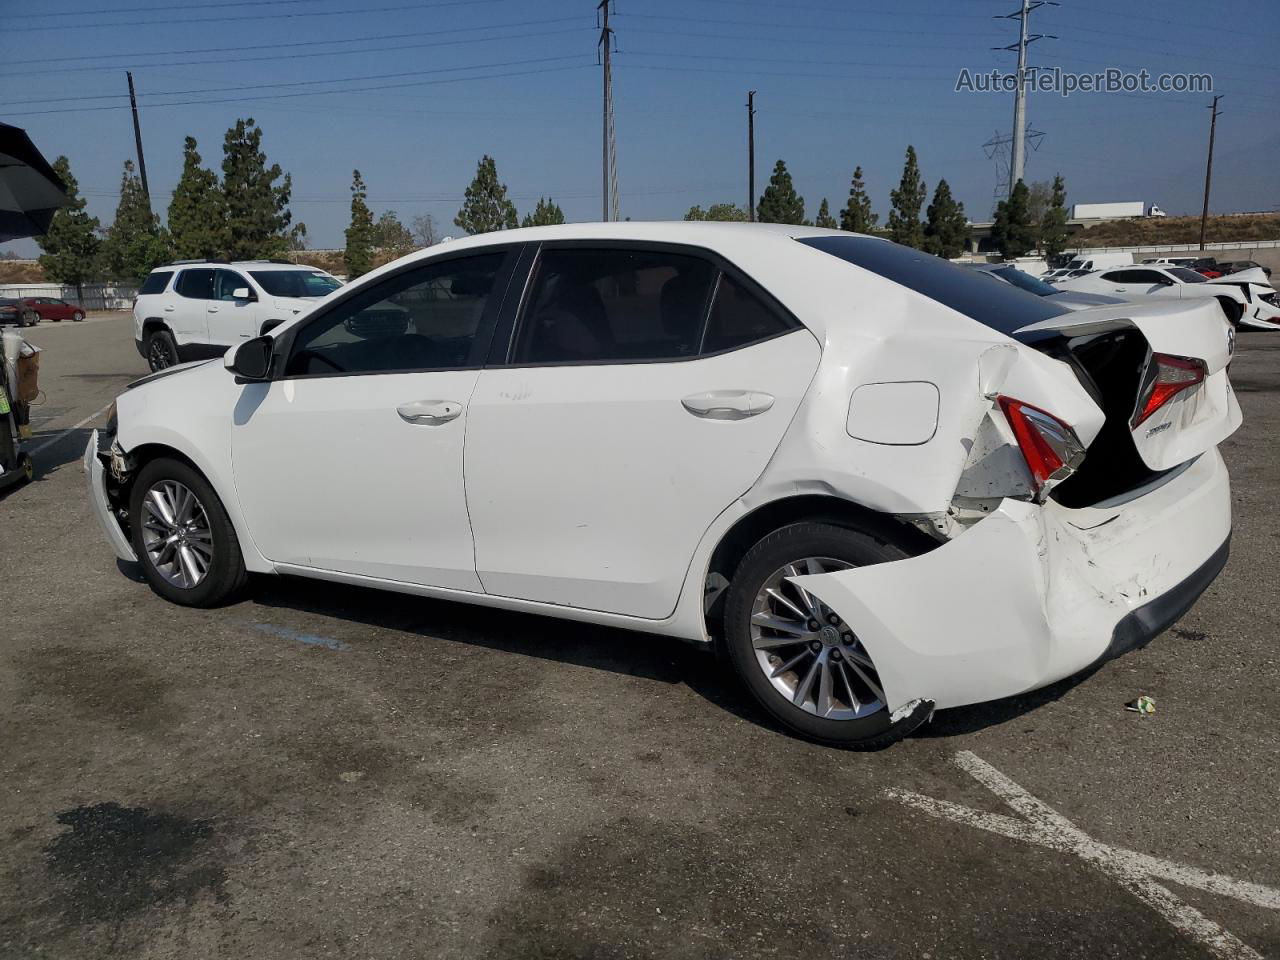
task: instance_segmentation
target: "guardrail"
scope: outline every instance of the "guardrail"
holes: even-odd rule
[[[1187,243],[1185,244],[1172,244],[1129,246],[1115,246],[1075,249],[1077,253],[1087,255],[1110,252],[1153,253],[1171,253],[1198,252],[1200,248],[1198,243]],[[1217,243],[1206,243],[1204,250],[1209,251],[1267,249],[1280,249],[1280,240],[1258,240]]]

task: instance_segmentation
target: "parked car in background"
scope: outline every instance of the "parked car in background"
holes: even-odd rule
[[[133,306],[136,347],[154,371],[182,362],[222,355],[230,347],[260,335],[306,310],[342,285],[338,280],[323,270],[282,260],[260,260],[229,263],[222,261],[182,261],[154,269],[143,282]]]
[[[1247,281],[1233,282],[1228,278],[1209,280],[1199,273],[1187,267],[1144,264],[1134,267],[1097,271],[1081,277],[1068,279],[1057,284],[1059,288],[1119,297],[1128,300],[1162,297],[1182,299],[1216,299],[1232,324],[1267,330],[1280,329],[1280,307],[1275,290],[1268,285]]]
[[[1225,276],[1251,269],[1258,269],[1262,270],[1267,278],[1271,278],[1272,270],[1270,267],[1265,267],[1252,260],[1239,260],[1235,261],[1230,261],[1220,262],[1219,266]]]
[[[1086,309],[1095,306],[1125,302],[1119,298],[1077,291],[1065,291],[1039,278],[1034,277],[1013,265],[1007,263],[985,264],[975,264],[971,263],[964,266],[987,275],[1001,282],[1007,283],[1034,294],[1060,306],[1064,311]]]
[[[22,300],[23,305],[40,320],[50,320],[54,322],[65,320],[80,322],[85,319],[85,312],[81,306],[59,299],[48,297],[30,297]]]
[[[21,327],[33,325],[37,322],[36,316],[17,299],[9,298],[0,298],[0,324],[13,324]]]
[[[152,373],[119,395],[104,446],[93,433],[84,454],[93,511],[117,555],[138,564],[155,592],[174,603],[213,608],[244,586],[248,573],[292,574],[680,637],[706,649],[718,646],[752,695],[780,724],[823,743],[883,747],[924,723],[935,710],[1031,691],[1144,644],[1180,617],[1226,563],[1233,502],[1219,445],[1242,419],[1226,373],[1236,338],[1212,301],[1152,301],[1069,312],[1020,288],[880,238],[784,224],[621,222],[496,231],[432,247],[374,271],[216,361]]]

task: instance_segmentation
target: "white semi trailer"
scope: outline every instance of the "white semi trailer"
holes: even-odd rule
[[[1086,204],[1075,204],[1072,208],[1072,219],[1080,220],[1091,219],[1115,219],[1149,217],[1162,217],[1167,215],[1157,206],[1140,201]]]

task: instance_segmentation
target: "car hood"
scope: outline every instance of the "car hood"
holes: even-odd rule
[[[1210,283],[1235,283],[1248,282],[1266,286],[1270,286],[1270,281],[1263,270],[1259,267],[1253,267],[1218,278],[1209,280]]]
[[[151,373],[127,384],[125,390],[131,390],[147,384],[212,362],[212,358],[176,364]]]

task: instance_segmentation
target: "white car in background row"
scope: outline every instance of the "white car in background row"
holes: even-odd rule
[[[1060,281],[1055,285],[1059,290],[1108,295],[1130,300],[1157,297],[1184,299],[1212,299],[1219,302],[1227,318],[1234,324],[1259,329],[1280,330],[1280,300],[1275,289],[1265,282],[1265,274],[1258,269],[1209,281],[1200,273],[1185,267],[1144,264],[1097,271],[1083,276]]]
[[[227,261],[179,261],[153,270],[142,284],[133,306],[136,347],[154,372],[178,363],[224,355],[227,349],[258,335],[310,308],[317,301],[342,285],[326,271],[281,260]]]
[[[983,273],[1001,282],[1007,283],[1046,299],[1055,304],[1064,311],[1086,309],[1098,306],[1125,302],[1121,298],[1077,291],[1065,291],[1025,272],[1010,263],[964,263],[964,267]]]
[[[509,230],[456,240],[374,270],[298,317],[209,363],[151,374],[120,395],[101,450],[96,430],[84,454],[91,502],[116,555],[138,563],[154,591],[177,604],[210,607],[227,601],[253,573],[290,574],[670,635],[721,650],[757,701],[786,727],[823,742],[872,748],[896,741],[942,709],[1035,689],[1144,644],[1183,614],[1225,565],[1232,522],[1228,474],[1217,448],[1242,419],[1226,373],[1235,338],[1214,302],[1149,300],[1065,313],[1051,301],[887,240],[816,228],[742,223],[604,223]]]

